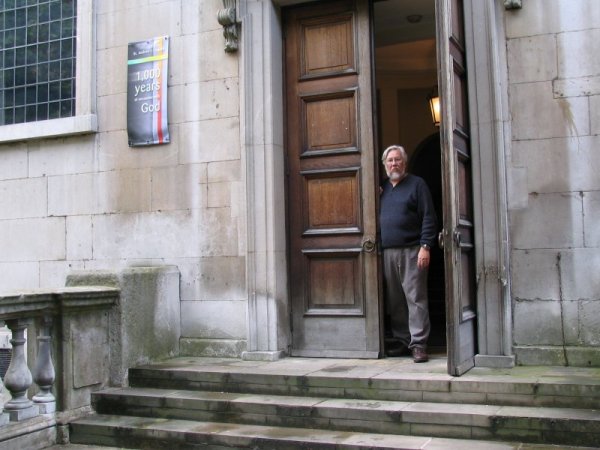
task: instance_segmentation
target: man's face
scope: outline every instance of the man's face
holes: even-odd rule
[[[401,151],[395,150],[391,150],[388,154],[386,158],[385,163],[386,172],[389,178],[393,181],[400,179],[404,175],[405,171],[405,164],[400,152]]]

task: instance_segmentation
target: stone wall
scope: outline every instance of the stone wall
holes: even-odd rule
[[[512,140],[509,170],[510,225],[512,242],[512,281],[514,340],[517,364],[563,364],[583,366],[600,364],[600,229],[600,150],[600,63],[594,55],[600,52],[600,3],[593,0],[526,0],[521,10],[509,11],[505,16],[509,77],[509,97],[512,120]]]
[[[224,53],[223,31],[217,20],[217,11],[224,6],[220,0],[182,0],[148,1],[99,0],[94,2],[96,11],[96,101],[99,132],[89,135],[0,145],[0,272],[0,290],[63,286],[69,271],[113,269],[129,266],[175,265],[180,272],[182,350],[192,352],[207,348],[215,354],[239,354],[244,347],[246,336],[245,238],[245,203],[240,144],[238,55]],[[126,128],[127,43],[163,35],[171,36],[168,79],[170,145],[128,148]]]

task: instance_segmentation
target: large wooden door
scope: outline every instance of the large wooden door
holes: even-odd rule
[[[463,0],[436,0],[436,11],[438,30],[438,69],[442,112],[441,135],[444,201],[444,227],[440,241],[443,245],[445,254],[448,370],[451,375],[459,376],[474,366],[474,358],[476,350],[476,319],[473,212],[471,177],[471,156],[467,91],[467,74],[465,44]]]
[[[371,65],[369,6],[367,0],[344,0],[340,1],[311,3],[305,6],[284,9],[286,112],[287,208],[292,326],[292,355],[332,357],[378,357],[380,340],[376,236],[376,206],[378,194],[375,177],[376,158],[373,147]]]

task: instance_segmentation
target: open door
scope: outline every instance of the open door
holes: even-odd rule
[[[436,0],[436,13],[438,28],[438,79],[442,111],[441,134],[442,160],[442,179],[444,195],[444,228],[439,240],[445,252],[448,370],[451,375],[458,376],[473,368],[476,349],[476,318],[473,214],[471,176],[471,156],[467,91],[463,0]]]
[[[379,356],[380,336],[376,233],[377,196],[373,134],[369,5],[367,0],[344,0],[328,2],[313,2],[303,6],[283,9],[285,48],[287,208],[292,326],[292,356],[375,358]]]

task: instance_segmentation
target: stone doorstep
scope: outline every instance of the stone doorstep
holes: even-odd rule
[[[142,387],[194,389],[212,391],[240,392],[262,394],[324,396],[343,398],[370,398],[380,400],[424,401],[437,402],[464,402],[474,404],[494,404],[510,406],[532,406],[594,408],[600,403],[600,381],[557,379],[516,379],[509,376],[473,379],[467,375],[456,379],[445,374],[412,374],[399,377],[385,376],[367,377],[269,374],[261,373],[205,371],[181,368],[170,370],[166,364],[164,368],[158,366],[129,369],[129,385]]]
[[[76,444],[98,444],[116,446],[124,445],[133,446],[147,445],[152,442],[165,444],[177,449],[181,443],[187,448],[197,445],[203,448],[207,445],[238,448],[258,448],[262,450],[309,449],[314,450],[323,449],[350,450],[367,448],[384,450],[440,450],[444,449],[479,450],[483,449],[490,450],[543,449],[548,450],[547,446],[530,445],[513,442],[501,442],[478,440],[441,438],[421,436],[387,435],[346,431],[336,431],[223,423],[117,416],[96,415],[74,422],[71,443]],[[561,450],[583,450],[585,447],[561,446]]]
[[[98,413],[109,413],[116,411],[134,416],[149,416],[217,422],[237,422],[249,424],[316,428],[366,432],[416,434],[462,438],[480,437],[490,439],[498,438],[553,443],[546,438],[547,433],[566,432],[561,442],[573,444],[600,442],[600,412],[586,409],[501,406],[484,405],[339,399],[308,397],[282,396],[140,388],[109,389],[93,394],[93,402]]]

